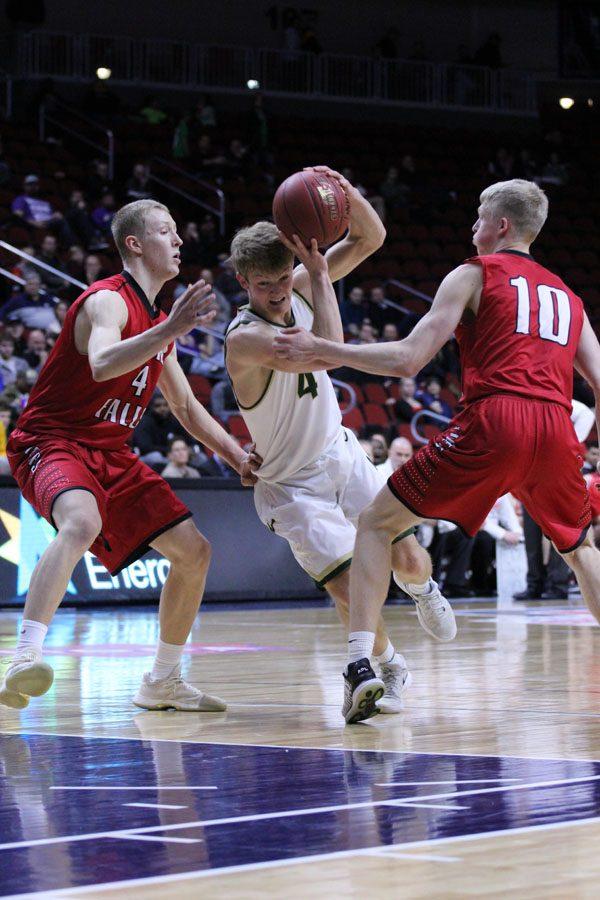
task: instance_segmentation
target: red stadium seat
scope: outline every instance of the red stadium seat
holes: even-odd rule
[[[372,403],[366,403],[363,407],[363,413],[367,424],[372,425],[379,425],[387,428],[390,423],[389,417],[385,408],[380,405]]]
[[[345,415],[343,417],[342,422],[344,426],[354,431],[359,432],[363,427],[365,423],[364,417],[359,407],[356,407]]]
[[[364,396],[368,404],[386,405],[385,404],[388,398],[388,396],[385,390],[381,384],[373,382],[369,382],[364,385],[363,390]]]

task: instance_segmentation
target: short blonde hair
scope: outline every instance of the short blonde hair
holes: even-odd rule
[[[545,223],[548,213],[548,199],[545,193],[536,183],[522,179],[513,179],[507,181],[497,182],[487,187],[480,195],[480,203],[498,217],[506,217],[510,222],[516,234],[531,243],[537,236]]]
[[[158,209],[169,213],[168,208],[163,204],[151,199],[142,199],[126,204],[116,212],[111,224],[111,231],[118,251],[123,261],[130,255],[126,245],[126,238],[132,234],[141,239],[144,235],[147,215],[152,209]]]
[[[293,263],[293,254],[280,240],[277,227],[272,222],[260,221],[249,227],[243,228],[236,233],[231,244],[231,258],[235,271],[245,278],[252,272],[271,274],[282,270],[287,266]]]

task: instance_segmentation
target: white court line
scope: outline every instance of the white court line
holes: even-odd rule
[[[488,783],[501,785],[505,783],[514,782],[522,782],[523,778],[498,778],[494,779],[461,779],[442,781],[433,780],[421,781],[403,781],[379,783],[373,783],[377,786],[388,787],[411,786],[440,785],[473,784],[479,784]]]
[[[75,791],[134,791],[138,790],[145,791],[160,791],[165,790],[174,791],[211,790],[218,790],[218,786],[181,786],[159,785],[137,786],[115,786],[109,785],[103,786],[51,786],[50,790]]]
[[[4,732],[0,728],[0,736],[19,737],[25,736],[60,737],[68,737],[83,740],[126,740],[144,743],[177,743],[208,747],[218,746],[235,747],[251,747],[284,750],[314,750],[327,752],[392,754],[403,756],[458,757],[470,757],[490,759],[516,759],[526,761],[534,760],[553,762],[580,763],[595,763],[600,764],[600,760],[587,758],[571,758],[546,756],[526,756],[502,753],[453,752],[399,750],[370,748],[326,747],[295,745],[217,741],[213,742],[174,738],[144,738],[135,736],[129,737],[121,735],[104,735],[100,736],[59,732],[19,731]],[[365,725],[364,728],[372,728],[375,733],[384,733],[372,725]],[[466,711],[473,711],[468,707]]]
[[[204,869],[161,876],[153,876],[116,882],[6,896],[1,900],[59,900],[70,895],[140,887],[150,887],[155,885],[172,883],[193,878],[197,879],[243,872],[252,872],[267,869],[372,855],[382,848],[375,848],[356,849],[255,863],[242,864],[213,869]],[[496,831],[413,841],[393,845],[400,853],[405,849],[414,849],[424,847],[433,847],[453,842],[467,842],[510,835],[518,835],[596,824],[600,824],[600,816],[566,822],[556,822],[512,828],[500,829]]]
[[[161,804],[157,804],[137,802],[132,802],[123,804],[124,807],[146,808],[151,809],[161,809],[178,810],[187,809],[187,806],[179,805]]]
[[[121,835],[120,840],[144,841],[164,843],[192,844],[203,842],[203,839],[181,838],[168,836],[168,837],[148,835],[139,835],[132,834],[128,835]]]
[[[387,800],[334,805],[324,807],[304,808],[266,813],[237,816],[153,826],[133,827],[101,832],[66,835],[0,844],[0,850],[11,850],[56,844],[97,840],[101,838],[118,839],[124,835],[148,834],[190,828],[207,827],[322,814],[356,809],[381,807],[408,808],[414,805],[437,800],[453,800],[463,797],[502,792],[510,792],[591,782],[600,780],[599,775],[576,778],[536,782],[522,784],[419,796],[412,798],[394,798]]]

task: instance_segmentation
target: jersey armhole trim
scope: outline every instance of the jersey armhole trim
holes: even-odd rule
[[[225,364],[230,380],[234,396],[240,410],[244,410],[249,411],[257,407],[263,400],[270,386],[273,376],[275,370],[271,369],[269,376],[262,393],[256,402],[250,406],[246,406],[240,402],[234,387],[232,378],[227,367],[227,337],[243,324],[248,324],[241,321],[226,331],[224,343],[224,358]]]
[[[314,308],[313,306],[302,293],[295,288],[294,287],[293,292],[293,293],[297,295],[305,304],[311,311],[312,312],[314,312]]]

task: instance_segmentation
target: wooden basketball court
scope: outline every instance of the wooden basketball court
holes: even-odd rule
[[[398,647],[406,656],[414,678],[404,713],[344,728],[340,713],[345,645],[333,611],[323,607],[237,608],[205,607],[192,635],[189,679],[230,702],[227,713],[144,712],[131,705],[131,697],[152,653],[158,631],[155,610],[60,611],[49,633],[46,656],[58,675],[51,692],[20,713],[0,707],[0,896],[181,898],[326,897],[501,897],[595,897],[600,883],[600,684],[599,635],[589,615],[576,603],[516,604],[499,609],[493,601],[457,605],[459,634],[452,644],[435,644],[421,631],[411,606],[391,606],[385,611]],[[12,647],[18,614],[6,612],[1,618],[0,647]]]

